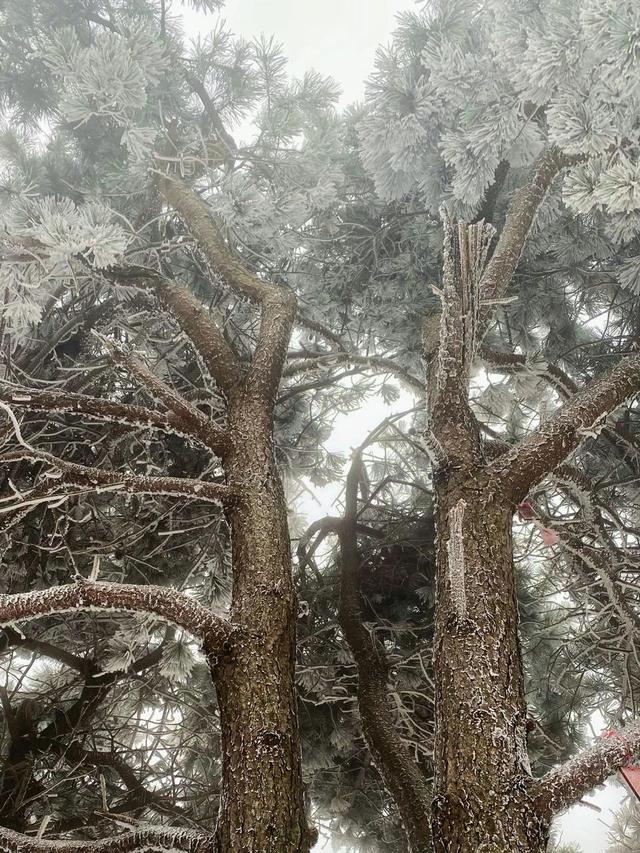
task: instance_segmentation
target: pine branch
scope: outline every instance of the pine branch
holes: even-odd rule
[[[128,794],[125,799],[116,805],[120,812],[133,809],[148,806],[161,813],[170,813],[180,816],[183,810],[156,791],[146,788],[133,768],[119,755],[113,751],[91,750],[85,749],[75,741],[65,744],[55,741],[47,746],[67,762],[74,766],[74,771],[83,765],[87,765],[95,767],[108,767],[116,772],[126,787]]]
[[[482,300],[493,300],[502,298],[517,266],[530,230],[538,210],[554,180],[561,171],[580,159],[567,156],[555,148],[549,148],[542,152],[535,164],[531,180],[517,192],[508,210],[505,222],[495,249],[481,279]]]
[[[631,725],[610,736],[601,737],[592,747],[583,751],[573,758],[552,770],[532,784],[530,793],[541,813],[549,818],[558,812],[578,802],[596,786],[604,783],[607,778],[629,762],[631,758],[640,754],[640,721],[634,721]]]
[[[58,647],[48,642],[27,637],[10,627],[6,627],[2,632],[6,638],[8,645],[1,647],[4,649],[22,648],[42,656],[47,657],[81,673],[86,673],[89,661],[66,650]]]
[[[490,463],[487,468],[491,480],[510,501],[518,504],[525,498],[529,490],[566,459],[581,443],[587,437],[594,436],[599,422],[640,389],[640,354],[624,357],[605,377],[593,381],[580,392],[571,397],[555,414],[542,424],[540,428]]]
[[[97,841],[55,840],[39,839],[0,827],[0,853],[135,853],[152,850],[172,852],[181,851],[188,853],[210,853],[214,848],[214,837],[192,830],[167,827],[151,827],[145,826],[130,832]]]
[[[262,279],[246,268],[240,258],[234,255],[225,242],[205,202],[186,184],[174,178],[157,173],[156,182],[165,198],[182,217],[204,253],[213,270],[223,278],[238,295],[262,306],[260,330],[254,354],[244,384],[245,389],[249,395],[273,404],[280,379],[296,311],[297,302],[293,293]]]
[[[144,267],[126,266],[128,267],[112,267],[101,272],[106,278],[153,291],[161,304],[171,315],[192,344],[221,390],[229,397],[243,379],[243,368],[236,353],[226,339],[222,331],[199,300],[185,287],[149,268]]]
[[[227,151],[227,159],[232,165],[237,151],[237,146],[233,138],[226,129],[223,123],[212,99],[203,83],[196,75],[186,68],[182,68],[182,72],[187,83],[190,88],[198,97],[203,105],[208,122],[215,132]]]
[[[425,391],[425,383],[398,365],[393,359],[374,355],[364,356],[353,353],[328,353],[320,355],[316,358],[307,358],[292,364],[285,368],[282,373],[283,377],[290,377],[326,366],[333,366],[339,364],[351,364],[373,369],[383,373],[387,373],[396,377],[414,392],[419,392],[422,396]]]
[[[524,355],[520,354],[495,351],[483,345],[480,350],[480,358],[493,369],[507,374],[511,374],[529,371],[546,380],[553,389],[557,391],[559,395],[566,399],[579,390],[579,386],[575,382],[568,374],[556,365],[545,362],[539,363],[532,361]]]
[[[4,626],[62,613],[97,610],[102,611],[117,611],[152,614],[186,631],[201,640],[206,651],[212,654],[220,653],[233,636],[233,626],[201,605],[192,598],[172,588],[149,585],[136,585],[96,582],[83,580],[76,583],[23,593],[0,595],[0,625]]]
[[[182,411],[175,409],[167,413],[163,413],[138,405],[118,403],[87,395],[64,391],[52,391],[21,387],[2,382],[0,386],[0,400],[17,407],[31,411],[81,415],[100,422],[117,423],[134,428],[147,429],[152,428],[190,438],[195,439],[210,449],[219,449],[224,439],[224,432],[195,410],[195,416],[185,403]]]
[[[159,400],[170,411],[173,418],[186,429],[188,435],[200,441],[221,456],[229,446],[230,440],[228,433],[209,420],[194,406],[154,374],[142,361],[107,339],[100,335],[100,339],[109,352],[111,357],[116,364],[120,365],[148,391],[153,398]]]
[[[130,493],[157,494],[201,500],[221,505],[227,505],[233,502],[235,496],[228,486],[223,484],[185,478],[167,477],[152,477],[102,469],[65,461],[49,453],[32,448],[25,449],[2,455],[0,461],[6,464],[23,460],[47,462],[62,475],[56,479],[60,485],[72,485],[88,487],[96,492],[105,491],[122,491]],[[24,505],[29,505],[28,494],[23,502],[18,499],[15,504],[3,507],[6,512],[22,509]],[[63,500],[66,495],[62,493],[37,498],[39,503],[58,498]]]

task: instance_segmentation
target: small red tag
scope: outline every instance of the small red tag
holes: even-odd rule
[[[526,502],[521,502],[517,507],[518,514],[521,520],[530,520],[534,518],[534,510],[530,503]]]
[[[638,800],[640,800],[640,768],[632,765],[628,765],[620,768],[620,773],[627,784],[631,792],[635,795]]]

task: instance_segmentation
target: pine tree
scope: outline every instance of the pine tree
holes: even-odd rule
[[[334,85],[313,73],[291,84],[275,42],[244,43],[218,28],[188,51],[163,4],[5,3],[1,54],[5,120],[3,152],[4,381],[7,567],[0,607],[16,685],[31,664],[24,652],[49,654],[66,668],[58,699],[42,707],[19,691],[2,703],[12,752],[1,781],[12,807],[0,835],[7,850],[51,850],[48,840],[24,835],[31,818],[67,837],[69,850],[88,847],[65,818],[73,808],[95,815],[98,790],[105,820],[92,823],[98,849],[308,850],[314,838],[304,804],[294,672],[296,601],[281,475],[335,479],[341,462],[321,449],[333,408],[355,406],[372,382],[349,388],[348,375],[377,376],[382,395],[395,396],[389,376],[411,388],[429,412],[414,463],[372,465],[365,445],[355,452],[347,477],[344,510],[324,526],[337,539],[331,599],[314,618],[329,624],[333,642],[319,642],[315,654],[357,666],[361,730],[414,851],[545,850],[552,814],[574,802],[639,750],[637,722],[558,767],[583,716],[596,706],[611,721],[630,721],[635,707],[637,404],[627,402],[639,388],[637,289],[637,10],[628,2],[517,4],[463,0],[405,17],[391,51],[382,52],[366,106],[337,119]],[[391,628],[379,632],[368,566],[384,566],[395,545],[386,515],[408,488],[402,524],[419,510],[422,536],[435,517],[435,598],[386,601]],[[190,760],[188,737],[164,735],[161,767],[137,762],[138,733],[114,718],[122,705],[149,729],[157,712],[187,721],[191,678],[203,684],[207,670],[217,692],[221,740],[207,763]],[[428,730],[411,750],[411,735],[430,716],[420,701],[410,715],[392,702],[409,658],[423,651],[433,611],[435,741]],[[546,674],[540,649],[581,687],[582,709],[564,706],[562,693],[524,699]],[[208,781],[204,810],[160,817],[168,802],[152,795],[168,777],[185,790]],[[53,809],[46,794],[64,760],[102,771]],[[131,813],[155,818],[114,839],[108,822],[114,794],[125,786]],[[255,144],[241,149],[227,127],[253,113],[259,133]],[[98,749],[68,750],[69,739],[100,719]],[[538,608],[539,628],[518,632],[518,585],[521,610]],[[328,727],[337,745],[356,724],[344,714]],[[208,749],[219,723],[209,706],[199,744]],[[415,640],[398,640],[402,621],[412,609],[418,623]],[[147,691],[128,686],[149,665],[159,666]],[[24,636],[13,626],[37,619],[46,632]],[[224,571],[231,573],[230,611],[224,612]],[[372,491],[408,478],[372,504]],[[310,719],[310,737],[322,730],[322,711]],[[305,582],[313,611],[322,589]],[[218,793],[221,806],[215,831],[210,806]],[[109,743],[126,743],[126,763]],[[162,543],[182,535],[173,555]],[[554,557],[543,560],[534,533]],[[127,625],[113,610],[138,614]],[[551,588],[556,607],[540,609]],[[549,715],[536,722],[531,704]],[[74,612],[106,611],[99,619]]]

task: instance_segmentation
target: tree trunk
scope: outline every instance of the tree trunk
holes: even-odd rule
[[[529,795],[530,774],[526,742],[526,710],[521,659],[517,630],[517,607],[512,556],[511,525],[512,509],[498,500],[487,477],[480,474],[460,483],[440,483],[437,488],[437,528],[438,552],[435,650],[436,712],[437,724],[435,748],[436,789],[432,810],[434,850],[440,853],[540,853],[546,849],[548,825],[539,815]]]
[[[232,622],[244,629],[214,673],[220,708],[222,739],[222,786],[218,833],[219,853],[307,853],[315,837],[305,816],[301,766],[301,751],[294,682],[296,605],[291,569],[290,543],[283,490],[273,457],[271,417],[264,404],[243,396],[230,406],[229,423],[235,446],[225,460],[228,482],[243,497],[228,512],[232,535],[233,567]]]

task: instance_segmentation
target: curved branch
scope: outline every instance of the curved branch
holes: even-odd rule
[[[338,529],[341,563],[341,583],[339,613],[339,622],[356,663],[358,675],[358,707],[367,744],[374,758],[375,764],[400,813],[409,842],[410,850],[416,853],[427,849],[430,839],[431,793],[419,767],[410,754],[398,731],[388,693],[388,661],[383,647],[376,641],[363,623],[359,591],[360,559],[357,544],[357,497],[362,471],[361,450],[356,450],[347,478],[345,500],[345,515]]]
[[[0,400],[30,411],[82,415],[98,421],[122,424],[135,428],[153,428],[195,439],[211,449],[219,447],[223,437],[222,431],[202,416],[188,418],[186,414],[173,411],[163,413],[141,406],[114,402],[91,396],[71,392],[34,389],[11,385],[3,382],[0,386]]]
[[[558,812],[578,802],[596,786],[604,783],[607,778],[629,762],[631,758],[640,754],[640,719],[618,732],[602,737],[590,748],[583,751],[573,758],[550,771],[544,776],[533,783],[530,790],[538,808],[544,816],[551,817]]]
[[[54,840],[39,839],[0,827],[0,852],[8,853],[146,853],[152,851],[185,851],[185,853],[211,853],[215,849],[213,836],[191,830],[166,827],[143,827],[121,835],[96,841]]]
[[[424,394],[425,384],[418,378],[409,373],[390,358],[375,355],[365,356],[349,353],[333,353],[329,354],[323,354],[315,358],[304,359],[301,363],[293,363],[283,370],[283,377],[290,377],[326,366],[331,366],[335,364],[352,364],[371,368],[394,375],[412,390]]]
[[[0,594],[0,625],[4,626],[57,614],[81,611],[121,611],[151,614],[186,631],[200,640],[208,653],[215,654],[222,651],[233,637],[234,627],[228,621],[219,617],[193,599],[174,589],[152,585],[136,585],[83,581],[77,583],[17,594]]]
[[[586,437],[593,437],[600,421],[640,389],[640,354],[624,357],[605,377],[593,381],[570,399],[536,431],[507,451],[489,464],[487,469],[492,481],[511,502],[519,503],[524,499],[530,489],[552,471],[572,453]]]

